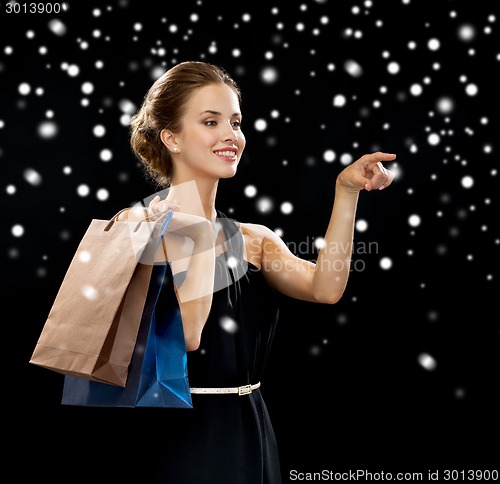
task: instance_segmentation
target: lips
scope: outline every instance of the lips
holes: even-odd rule
[[[232,149],[226,148],[227,149],[219,150],[215,150],[214,153],[216,155],[224,160],[229,162],[233,162],[237,160],[237,151],[236,149]]]

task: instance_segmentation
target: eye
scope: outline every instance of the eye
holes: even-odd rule
[[[203,123],[207,126],[212,127],[217,125],[217,122],[213,120],[207,120]]]
[[[241,120],[236,120],[232,122],[231,125],[236,128],[240,128],[242,123],[241,124]]]

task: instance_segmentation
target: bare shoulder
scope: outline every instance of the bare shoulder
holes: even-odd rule
[[[280,238],[274,232],[265,225],[250,223],[238,223],[245,242],[246,256],[247,260],[257,267],[261,267],[264,249],[270,242],[278,240]]]
[[[287,246],[279,235],[268,227],[262,224],[244,223],[240,224],[242,234],[247,242],[251,242],[254,245],[260,246],[261,250],[264,249],[267,251],[280,250]]]
[[[243,234],[252,237],[261,238],[268,237],[272,234],[274,234],[274,232],[266,226],[261,224],[247,223],[239,223],[240,227]]]
[[[280,236],[268,227],[264,225],[260,224],[246,223],[240,223],[240,229],[245,238],[251,239],[254,243],[258,241],[261,244],[273,244],[280,245],[284,244],[284,243]]]

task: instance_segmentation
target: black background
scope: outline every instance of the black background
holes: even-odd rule
[[[344,298],[335,306],[319,305],[283,298],[279,328],[262,389],[275,426],[286,482],[291,469],[307,472],[358,470],[397,472],[499,468],[499,421],[498,214],[498,92],[500,53],[498,7],[492,2],[344,1],[208,2],[132,1],[66,2],[70,9],[56,14],[23,12],[30,4],[19,4],[20,13],[8,13],[6,2],[0,2],[0,118],[2,303],[4,336],[3,396],[6,444],[25,464],[12,466],[20,478],[35,475],[75,483],[105,464],[111,478],[118,469],[137,469],[147,465],[148,448],[160,437],[153,426],[158,412],[123,409],[78,409],[60,407],[63,377],[28,363],[56,293],[81,236],[92,218],[106,218],[152,194],[157,189],[145,179],[129,148],[124,99],[137,108],[154,78],[180,60],[205,60],[224,66],[241,86],[247,147],[235,179],[220,181],[218,208],[238,220],[262,223],[282,231],[282,238],[302,257],[315,259],[314,239],[324,235],[333,200],[335,177],[343,167],[342,154],[357,158],[376,149],[397,154],[395,183],[385,192],[361,193],[357,218],[367,222],[367,231],[356,230],[357,248],[372,244],[369,254],[359,249]],[[39,135],[39,126],[49,119],[58,130],[54,137]],[[361,76],[350,75],[344,64],[352,59],[362,67]],[[262,213],[257,203],[260,196],[273,200],[273,210]],[[55,33],[50,22],[56,18],[65,25],[65,34]],[[262,72],[271,67],[277,74],[276,82],[266,82]],[[450,112],[440,110],[443,97],[454,104]],[[280,212],[282,202],[294,204],[290,215]],[[94,443],[85,457],[79,439]],[[257,187],[256,197],[244,195],[247,184]],[[108,189],[109,197],[101,201],[96,197],[100,188]],[[112,150],[111,161],[100,159],[102,149]],[[26,170],[35,170],[41,182],[34,184]],[[72,478],[62,472],[64,463],[72,463]],[[95,125],[105,126],[105,136],[94,136]],[[90,188],[87,197],[76,193],[82,183]],[[260,132],[253,123],[265,119],[268,128]],[[328,149],[336,153],[332,163],[322,156]],[[333,105],[338,94],[345,96],[345,106]],[[79,66],[79,75],[71,76],[67,65]],[[81,85],[91,82],[94,90],[85,95]],[[471,28],[472,38],[462,36],[463,27]],[[22,236],[14,235],[17,224],[25,228]],[[19,89],[25,82],[31,87],[26,95]],[[435,365],[420,364],[425,354]],[[396,74],[389,70],[392,61],[400,68]],[[379,265],[384,259],[392,262],[388,269]],[[431,48],[433,38],[440,42],[437,51]]]

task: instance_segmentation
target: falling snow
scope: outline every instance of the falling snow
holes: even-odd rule
[[[345,297],[336,306],[318,309],[302,306],[308,325],[304,333],[317,322],[316,339],[301,338],[292,346],[314,365],[312,374],[320,373],[323,364],[336,357],[334,344],[317,344],[344,338],[344,359],[369,352],[374,344],[380,350],[366,366],[377,365],[381,359],[404,379],[414,378],[415,391],[451,402],[479,398],[498,377],[498,346],[500,328],[492,302],[498,297],[498,159],[497,146],[499,125],[497,101],[500,67],[498,20],[493,1],[489,4],[439,0],[429,6],[415,0],[354,2],[348,7],[332,0],[233,5],[229,10],[205,1],[187,0],[173,10],[168,3],[156,5],[154,15],[139,2],[128,0],[93,6],[84,2],[56,15],[35,15],[9,19],[0,14],[0,149],[3,218],[1,244],[3,272],[12,279],[4,291],[23,286],[13,294],[40,294],[44,310],[91,218],[107,218],[153,193],[128,145],[128,125],[151,82],[177,62],[190,59],[211,61],[227,68],[242,88],[243,129],[248,143],[236,177],[220,185],[218,208],[235,219],[267,225],[289,245],[307,241],[306,259],[313,260],[323,245],[338,173],[364,153],[381,150],[397,154],[397,160],[386,165],[396,174],[392,187],[379,193],[360,193],[354,236],[354,262]],[[219,324],[229,335],[240,329],[234,321],[224,317]],[[82,295],[91,300],[99,295],[88,285]],[[360,349],[366,331],[373,337]],[[476,381],[484,375],[483,387]]]

